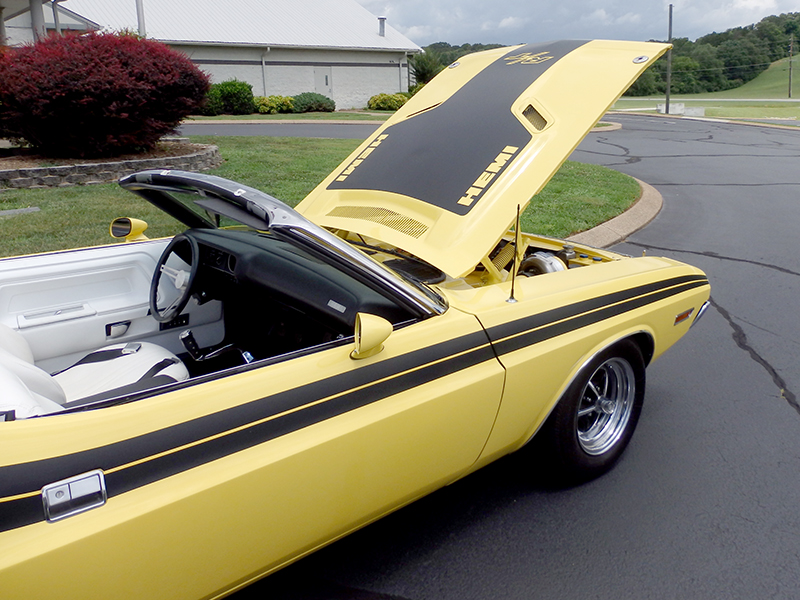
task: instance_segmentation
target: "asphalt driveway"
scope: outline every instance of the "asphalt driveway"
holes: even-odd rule
[[[626,115],[613,118],[624,125],[620,131],[591,133],[570,158],[609,166],[651,183],[664,197],[664,209],[654,221],[615,249],[625,252],[668,255],[704,268],[711,279],[714,307],[690,334],[648,370],[648,391],[642,418],[630,447],[615,470],[595,482],[569,490],[549,490],[537,481],[535,460],[522,452],[507,458],[392,515],[237,594],[237,598],[461,600],[555,598],[625,599],[796,598],[800,593],[800,364],[800,231],[800,132],[681,119]]]

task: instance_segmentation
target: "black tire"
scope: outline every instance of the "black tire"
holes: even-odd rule
[[[537,451],[544,453],[547,461],[547,474],[552,481],[560,485],[573,485],[596,478],[611,469],[627,447],[635,429],[641,412],[645,389],[645,364],[639,347],[632,340],[624,340],[599,353],[581,371],[568,388],[534,440]]]

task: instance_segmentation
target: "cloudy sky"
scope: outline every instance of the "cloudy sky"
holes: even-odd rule
[[[799,0],[652,0],[559,0],[552,2],[540,0],[356,0],[377,16],[385,15],[391,25],[422,46],[438,41],[459,45],[465,43],[492,43],[511,44],[558,39],[628,39],[635,40],[666,39],[668,30],[668,5],[673,4],[673,35],[693,40],[707,33],[755,23],[768,15],[800,11]]]

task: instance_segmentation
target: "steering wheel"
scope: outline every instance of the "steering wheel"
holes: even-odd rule
[[[153,317],[159,322],[169,322],[179,314],[186,305],[190,297],[193,283],[199,268],[199,248],[197,242],[190,236],[184,233],[175,236],[164,251],[158,262],[152,279],[149,298],[150,311]],[[164,307],[159,309],[159,303]]]

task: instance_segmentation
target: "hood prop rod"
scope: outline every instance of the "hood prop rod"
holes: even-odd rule
[[[510,297],[505,301],[508,303],[516,303],[517,301],[515,297],[515,282],[518,269],[519,259],[518,252],[519,254],[520,230],[520,206],[518,203],[516,213],[515,226],[514,255],[511,270],[511,286]]]

